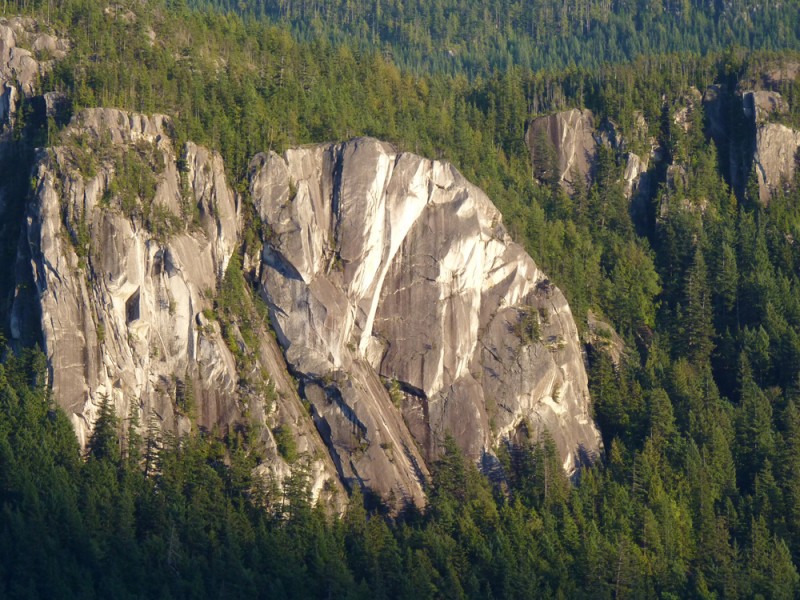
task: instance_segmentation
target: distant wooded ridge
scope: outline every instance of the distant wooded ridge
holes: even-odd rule
[[[574,66],[593,67],[606,63],[630,60],[642,55],[678,52],[703,54],[736,45],[751,49],[777,49],[798,48],[799,14],[797,2],[776,2],[701,0],[500,0],[473,2],[465,0],[410,1],[392,0],[299,0],[188,0],[191,6],[213,8],[289,25],[296,38],[307,41],[324,37],[334,43],[354,43],[361,49],[377,49],[390,56],[399,65],[417,71],[482,74],[516,65],[537,69]]]

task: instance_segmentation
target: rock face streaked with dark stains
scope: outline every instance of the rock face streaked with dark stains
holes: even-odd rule
[[[258,431],[266,458],[259,469],[279,482],[293,471],[292,458],[280,450],[276,430],[292,436],[297,451],[308,456],[313,494],[328,493],[331,505],[341,505],[343,495],[337,472],[301,402],[276,342],[263,327],[257,346],[246,349],[255,358],[246,365],[238,364],[229,344],[244,344],[235,322],[227,339],[213,316],[214,296],[239,241],[241,198],[228,186],[221,156],[191,142],[175,152],[169,118],[160,115],[148,116],[111,109],[88,109],[77,115],[62,136],[62,144],[42,153],[34,171],[35,191],[28,205],[18,261],[20,273],[32,273],[32,279],[21,277],[11,319],[12,332],[21,339],[32,320],[37,324],[50,369],[54,397],[70,417],[82,446],[87,443],[104,397],[110,400],[123,420],[135,413],[144,428],[153,427],[180,435],[198,428],[223,432]],[[126,162],[148,171],[152,182],[150,198],[134,198],[119,170]]]
[[[500,214],[483,192],[464,179],[450,164],[399,152],[389,145],[367,137],[342,144],[321,145],[256,156],[251,165],[251,196],[267,229],[260,286],[289,365],[305,380],[305,392],[318,426],[344,478],[357,480],[381,494],[421,500],[426,468],[448,432],[469,456],[491,462],[493,448],[523,426],[553,435],[568,473],[599,450],[599,435],[591,419],[585,366],[574,320],[564,297],[505,231]]]
[[[268,304],[277,341],[264,329],[248,366],[237,360],[232,343],[244,348],[245,340],[235,324],[227,338],[213,317],[214,295],[241,240],[243,199],[228,186],[221,156],[190,142],[176,150],[168,117],[142,115],[111,109],[88,109],[75,116],[57,146],[41,153],[34,172],[35,192],[28,204],[17,265],[22,277],[10,324],[17,338],[35,321],[49,363],[54,396],[70,417],[82,444],[87,443],[104,397],[110,399],[122,417],[135,413],[141,422],[181,434],[199,427],[224,431],[257,426],[267,454],[261,470],[279,481],[295,469],[282,443],[289,434],[300,453],[309,457],[313,491],[335,505],[342,497],[342,485],[362,485],[397,507],[405,503],[424,505],[430,465],[448,433],[468,455],[491,468],[497,444],[521,431],[552,434],[568,473],[599,452],[599,435],[591,419],[584,359],[572,315],[563,296],[505,231],[500,214],[487,197],[447,163],[427,160],[371,139],[293,149],[283,156],[259,154],[251,163],[250,196],[265,231],[260,261],[248,257],[247,269]],[[149,173],[149,198],[128,194],[124,164],[135,164]],[[184,406],[188,396],[194,398],[194,412]]]

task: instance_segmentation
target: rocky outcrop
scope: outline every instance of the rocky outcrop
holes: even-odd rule
[[[677,100],[674,107],[673,119],[673,123],[687,133],[691,128],[695,112],[702,104],[703,96],[696,87],[690,86]]]
[[[632,152],[628,152],[625,157],[625,168],[623,172],[624,192],[627,198],[630,198],[639,195],[645,195],[645,190],[649,191],[649,180],[648,176],[649,160],[650,156],[643,159],[638,155]]]
[[[768,203],[772,195],[793,181],[797,162],[797,153],[800,146],[800,132],[788,125],[786,119],[790,108],[786,100],[776,91],[760,89],[731,91],[720,85],[708,87],[704,96],[704,105],[708,123],[708,131],[723,154],[728,156],[730,184],[740,198],[744,195],[748,179],[754,171],[758,182],[760,202],[764,204]],[[775,78],[794,77],[795,68],[790,64],[779,70],[768,71],[762,78],[764,82],[777,85]]]
[[[746,117],[752,120],[758,125],[768,122],[772,117],[786,114],[788,111],[788,106],[784,101],[780,94],[776,92],[761,90],[745,92],[742,97],[743,110]]]
[[[785,82],[791,82],[797,79],[800,74],[800,62],[790,60],[782,61],[765,70],[762,76],[763,84],[768,88],[775,89]]]
[[[213,312],[215,292],[238,243],[240,200],[227,184],[221,156],[189,142],[178,160],[171,136],[171,123],[165,116],[145,116],[109,109],[92,109],[78,115],[63,135],[61,145],[43,153],[35,170],[35,195],[28,208],[20,261],[32,270],[35,304],[55,398],[71,419],[81,443],[86,444],[103,398],[109,398],[122,418],[135,413],[140,421],[180,435],[194,428],[260,430],[268,461],[261,467],[280,480],[293,469],[282,457],[271,430],[288,427],[299,451],[309,455],[315,493],[340,489],[334,468],[306,415],[274,339],[263,329],[257,346],[246,350],[256,358],[245,370],[230,349],[242,339],[234,322],[225,338]],[[21,281],[11,323],[14,336],[22,338],[31,303]]]
[[[768,203],[771,195],[793,180],[797,162],[797,152],[800,147],[800,132],[777,122],[790,108],[778,92],[763,90],[743,92],[742,97],[743,114],[755,125],[755,136],[752,156],[759,187],[759,198],[762,203]]]
[[[574,109],[534,119],[528,126],[525,139],[530,154],[535,176],[544,182],[552,174],[565,191],[573,193],[579,177],[587,186],[592,184],[594,167],[599,146],[606,146],[619,153],[625,165],[623,173],[623,190],[627,199],[632,201],[632,210],[638,213],[643,212],[651,191],[651,175],[649,171],[653,157],[658,159],[656,141],[650,138],[646,121],[641,113],[636,114],[631,139],[623,138],[613,123],[607,120],[597,127],[592,111]],[[630,146],[646,149],[644,153],[634,153]]]
[[[63,58],[69,50],[69,44],[67,40],[57,38],[47,33],[39,31],[38,24],[33,19],[17,17],[10,20],[0,19],[0,123],[7,124],[16,109],[20,96],[28,97],[33,96],[37,80],[51,68],[53,59]]]
[[[358,481],[381,494],[420,502],[427,473],[425,463],[434,458],[446,434],[451,434],[469,456],[491,462],[493,447],[523,425],[551,433],[560,449],[567,472],[598,451],[599,437],[590,417],[586,374],[575,324],[563,295],[507,235],[499,213],[482,191],[468,183],[451,165],[404,153],[370,138],[342,144],[308,147],[257,156],[251,166],[251,194],[267,230],[261,283],[278,339],[293,370],[303,379],[305,396],[343,478]]]
[[[771,195],[792,181],[794,177],[800,145],[800,131],[795,130],[778,123],[769,123],[757,127],[755,142],[755,152],[753,158],[759,186],[759,196],[762,203],[768,203]]]
[[[557,171],[556,176],[559,183],[569,192],[573,191],[579,177],[588,185],[591,180],[591,172],[597,150],[595,122],[593,113],[586,109],[572,109],[535,119],[528,125],[525,138],[534,165],[543,161],[549,162],[554,161],[554,167]]]
[[[447,434],[471,457],[491,468],[496,446],[521,431],[552,434],[569,473],[598,452],[600,440],[591,419],[584,359],[572,315],[563,295],[508,236],[491,201],[447,163],[426,160],[371,139],[288,150],[284,156],[261,154],[252,162],[250,195],[266,232],[260,261],[244,261],[268,306],[277,341],[259,316],[247,336],[243,319],[224,317],[218,296],[238,266],[230,261],[240,244],[242,199],[229,188],[220,156],[190,142],[175,149],[170,119],[107,109],[82,111],[61,134],[59,145],[41,152],[34,172],[35,192],[28,206],[18,262],[19,281],[10,325],[15,339],[29,339],[32,320],[48,360],[54,396],[70,417],[82,444],[86,444],[102,402],[108,397],[121,417],[133,414],[142,422],[179,435],[197,428],[256,432],[267,456],[259,469],[279,482],[294,471],[297,453],[306,457],[314,492],[334,505],[342,499],[342,484],[364,486],[393,505],[424,504],[430,465]],[[242,310],[258,316],[254,301],[245,290]]]
[[[212,425],[218,418],[231,418],[236,381],[234,360],[220,340],[218,331],[197,331],[196,317],[212,300],[203,296],[206,290],[214,290],[236,240],[237,212],[233,194],[226,187],[220,159],[195,146],[187,148],[191,192],[198,205],[205,208],[206,222],[202,232],[177,234],[164,244],[153,238],[132,207],[106,206],[118,180],[114,162],[95,164],[102,155],[124,149],[123,160],[133,160],[137,150],[150,153],[164,166],[151,205],[164,213],[164,218],[183,219],[180,179],[165,117],[132,115],[113,110],[91,110],[81,114],[67,134],[65,144],[53,150],[38,166],[36,200],[29,207],[27,232],[40,302],[45,350],[52,365],[54,394],[73,420],[80,440],[85,441],[101,397],[110,396],[123,415],[136,400],[169,425],[184,431],[190,427],[187,416],[175,412],[172,401],[177,381],[185,385],[196,369],[199,386],[218,389],[218,403],[202,407],[201,423]],[[80,145],[89,146],[83,154]]]

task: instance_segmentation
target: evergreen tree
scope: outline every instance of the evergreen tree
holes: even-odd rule
[[[772,425],[772,408],[766,396],[753,380],[752,373],[747,359],[743,354],[740,360],[740,397],[736,420],[736,430],[738,461],[738,476],[741,489],[751,490],[756,476],[762,469],[767,461],[773,461],[774,457],[775,443]]]
[[[93,431],[87,446],[89,456],[97,460],[106,460],[112,463],[118,463],[121,457],[119,429],[119,424],[114,405],[108,395],[101,395],[97,420],[95,422]]]
[[[698,245],[695,251],[694,259],[687,273],[686,284],[686,309],[684,315],[685,347],[687,356],[696,364],[706,364],[714,347],[713,341],[714,333],[712,318],[712,307],[711,294],[707,279],[707,273],[705,261],[702,253]]]

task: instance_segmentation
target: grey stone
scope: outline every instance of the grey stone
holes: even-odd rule
[[[133,406],[144,425],[154,419],[163,430],[182,434],[196,427],[221,430],[261,423],[268,458],[257,471],[280,484],[296,468],[282,459],[270,431],[277,423],[289,428],[310,467],[312,491],[335,509],[341,508],[344,496],[335,468],[302,405],[277,344],[263,327],[258,347],[247,349],[257,357],[252,372],[241,373],[217,322],[202,314],[213,309],[213,295],[239,239],[239,197],[228,187],[221,156],[191,142],[182,149],[185,187],[170,135],[171,123],[167,117],[141,115],[110,109],[88,109],[77,115],[64,133],[65,140],[78,135],[96,140],[93,176],[77,171],[70,143],[43,152],[34,174],[37,190],[27,208],[24,242],[20,246],[19,264],[32,272],[40,331],[49,365],[54,397],[71,419],[82,446],[89,440],[102,398],[108,395],[120,416],[127,416]],[[200,222],[157,240],[137,218],[130,219],[106,193],[114,179],[114,161],[103,155],[135,146],[148,147],[163,160],[152,202],[178,217],[185,202],[196,205]],[[83,222],[90,241],[86,257],[78,257],[70,229]],[[194,423],[176,404],[178,389],[194,391],[196,406]],[[19,339],[30,300],[19,293],[11,315]],[[266,372],[275,397],[270,399],[259,390],[240,383],[242,378],[257,380]]]
[[[425,464],[435,459],[446,434],[452,435],[465,453],[476,460],[490,454],[522,425],[533,422],[539,431],[549,430],[561,452],[565,470],[572,472],[585,457],[596,455],[601,441],[590,416],[586,372],[576,327],[565,298],[505,231],[500,214],[483,192],[464,179],[450,164],[399,152],[378,140],[364,138],[345,143],[291,149],[282,158],[274,153],[256,156],[251,165],[251,196],[267,227],[260,284],[278,337],[293,370],[306,379],[305,394],[313,408],[317,425],[345,478],[360,482],[383,496],[421,502],[427,471]],[[541,337],[521,339],[519,322],[525,316],[540,322]]]
[[[593,113],[586,109],[571,109],[571,110],[555,113],[551,115],[534,119],[527,128],[525,140],[531,155],[531,161],[536,161],[536,141],[538,137],[544,135],[554,149],[557,161],[559,182],[568,191],[573,191],[578,177],[583,178],[588,187],[591,181],[591,173],[597,150],[597,143],[595,139],[595,121]]]

